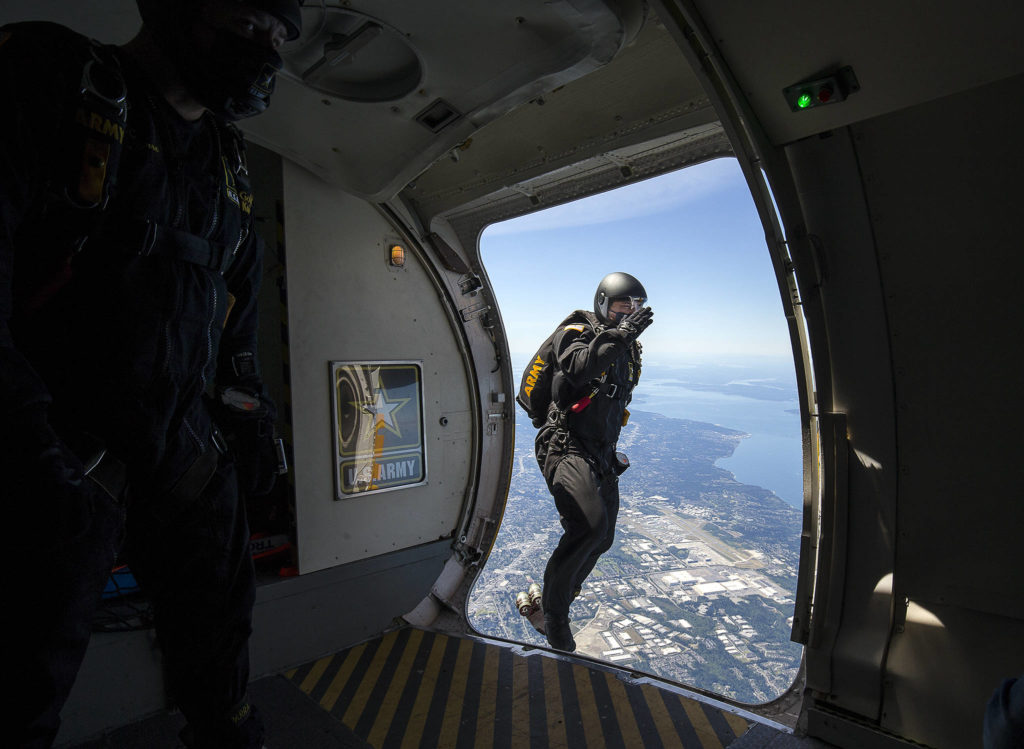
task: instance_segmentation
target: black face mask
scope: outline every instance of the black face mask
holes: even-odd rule
[[[229,120],[238,120],[262,113],[269,105],[276,73],[283,67],[283,60],[277,52],[261,44],[217,28],[212,46],[206,50],[178,48],[178,69],[187,87],[200,103],[216,115]]]

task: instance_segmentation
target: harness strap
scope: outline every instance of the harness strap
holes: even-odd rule
[[[178,479],[174,485],[163,498],[152,504],[151,511],[156,518],[164,522],[171,520],[189,508],[200,496],[219,467],[221,457],[228,453],[228,448],[223,435],[217,426],[213,425],[211,436],[211,446],[206,447]]]
[[[613,399],[620,399],[625,396],[624,388],[614,383],[602,382],[595,387],[597,393]]]
[[[129,495],[127,491],[128,481],[127,467],[124,463],[104,449],[86,469],[85,475],[102,488],[113,500],[126,506],[129,501]]]
[[[128,476],[126,464],[110,452],[99,438],[81,429],[71,428],[61,425],[65,442],[69,448],[83,463],[84,475],[105,491],[115,501],[127,507],[129,499],[127,490]]]
[[[126,249],[129,253],[141,256],[162,256],[193,264],[224,274],[234,260],[236,248],[200,237],[182,230],[141,219],[130,219],[107,222],[99,241],[108,241]]]

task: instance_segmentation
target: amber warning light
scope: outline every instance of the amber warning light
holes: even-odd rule
[[[801,82],[790,86],[783,90],[783,94],[791,110],[795,112],[844,101],[850,95],[860,90],[860,86],[852,67],[846,66],[830,74]]]
[[[391,244],[389,252],[389,261],[392,266],[397,267],[404,267],[405,263],[405,252],[404,247],[398,244]]]

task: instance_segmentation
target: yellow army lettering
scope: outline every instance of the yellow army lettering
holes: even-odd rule
[[[545,363],[542,359],[538,356],[532,366],[530,373],[526,378],[526,386],[523,390],[527,396],[530,396],[535,385],[538,377]]]
[[[124,128],[118,124],[107,119],[96,113],[88,113],[84,110],[80,109],[76,111],[75,119],[77,123],[95,131],[105,136],[111,136],[119,142],[117,143],[123,143],[124,133]]]

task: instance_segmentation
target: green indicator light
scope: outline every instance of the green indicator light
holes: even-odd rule
[[[812,98],[810,94],[805,92],[801,94],[798,98],[796,102],[798,109],[805,109],[809,107],[812,102]]]

